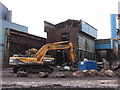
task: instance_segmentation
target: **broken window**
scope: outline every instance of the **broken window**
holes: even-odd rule
[[[66,32],[62,33],[61,34],[61,41],[68,41],[69,39],[69,34]]]

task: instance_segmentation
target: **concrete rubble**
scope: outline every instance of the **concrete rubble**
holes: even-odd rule
[[[92,70],[86,70],[80,71],[74,68],[73,69],[77,70],[76,71],[73,71],[72,68],[71,69],[69,66],[65,66],[61,67],[62,66],[57,66],[53,69],[55,70],[51,73],[45,72],[39,72],[38,74],[40,78],[44,77],[53,78],[59,78],[74,77],[89,77],[104,76],[110,76],[108,77],[119,76],[120,75],[119,70],[119,69],[115,71],[108,69],[104,68],[106,69],[102,68],[100,71],[96,70],[92,69],[94,70],[90,69]],[[18,71],[16,75],[18,77],[30,77],[27,75],[30,75],[26,72],[22,71]]]
[[[28,73],[23,71],[18,71],[16,75],[18,77],[28,77]]]
[[[66,76],[64,73],[60,72],[53,72],[53,73],[49,75],[49,77],[54,78],[65,78]]]
[[[39,72],[39,77],[48,77],[49,73],[47,72]]]
[[[114,74],[115,73],[111,70],[107,70],[106,69],[105,74],[109,76],[113,76]]]
[[[54,72],[49,75],[49,77],[54,78],[56,77],[61,78],[65,78],[66,77],[65,73],[62,73],[70,68],[68,66],[67,69],[63,67],[57,66],[56,67],[54,70]],[[63,72],[62,72],[62,71],[63,71]]]
[[[103,69],[100,71],[94,70],[86,71],[88,70],[78,71],[73,72],[72,76],[73,75],[75,77],[87,77],[94,76],[92,77],[101,76],[110,76],[108,77],[117,76],[119,74],[115,72],[113,72],[113,71],[109,69],[110,70],[103,70]]]
[[[5,70],[3,71],[2,72],[3,76],[2,77],[2,84],[3,88],[28,88],[45,87],[55,85],[53,86],[60,88],[58,87],[59,85],[61,89],[63,87],[67,86],[65,87],[75,88],[79,87],[80,88],[118,88],[118,77],[97,77],[99,76],[93,77],[74,77],[70,78],[72,77],[60,78],[39,78],[39,75],[37,74],[29,74],[29,77],[16,77],[14,73],[9,73],[12,71],[10,70]],[[65,72],[67,71],[63,72],[61,73],[64,73],[66,76]],[[67,73],[71,74],[68,72],[67,72]],[[31,77],[32,75],[32,79]]]

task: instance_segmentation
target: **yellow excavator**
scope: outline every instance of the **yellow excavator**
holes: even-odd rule
[[[52,50],[65,50],[65,49],[69,50],[69,54],[71,61],[72,64],[75,60],[75,55],[72,42],[64,41],[63,41],[61,42],[50,43],[45,45],[37,51],[37,50],[33,48],[34,49],[29,49],[27,53],[28,53],[27,56],[15,56],[11,57],[10,56],[9,65],[14,65],[13,72],[16,73],[21,70],[27,71],[28,72],[32,70],[35,70],[33,71],[37,70],[45,72],[49,72],[49,73],[53,72],[53,68],[52,70],[51,66],[54,65],[54,58],[51,58],[50,55],[46,55],[47,51]]]

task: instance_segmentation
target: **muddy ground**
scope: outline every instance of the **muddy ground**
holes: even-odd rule
[[[88,88],[90,88],[89,90],[95,90],[96,87],[97,89],[98,90],[102,90],[100,89],[109,90],[120,90],[119,83],[120,85],[119,79],[120,78],[116,76],[112,77],[103,76],[91,77],[72,77],[72,75],[68,75],[67,77],[63,78],[58,77],[52,78],[53,77],[40,78],[38,74],[28,74],[28,77],[17,77],[15,73],[13,73],[11,68],[6,68],[8,69],[4,69],[1,71],[2,75],[0,75],[1,78],[2,76],[2,90],[69,90],[67,89],[72,90],[88,90]],[[72,74],[72,72],[63,71],[63,73],[65,73]]]

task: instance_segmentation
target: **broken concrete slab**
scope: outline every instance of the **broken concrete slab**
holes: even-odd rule
[[[17,73],[17,77],[28,77],[28,73],[23,71],[18,71]]]

